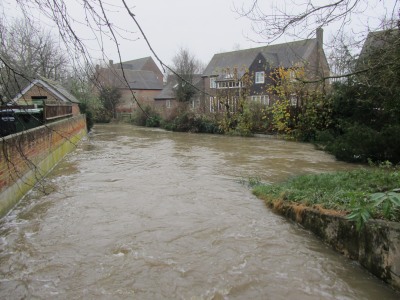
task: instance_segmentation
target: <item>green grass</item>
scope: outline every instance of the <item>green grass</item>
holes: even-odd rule
[[[400,170],[395,168],[379,167],[362,169],[346,172],[329,173],[314,175],[305,175],[294,177],[283,183],[268,185],[261,184],[257,185],[253,188],[253,193],[258,197],[268,201],[281,200],[304,204],[308,206],[318,205],[324,208],[351,212],[360,207],[363,207],[370,202],[370,195],[379,192],[388,192],[400,187]],[[399,207],[394,207],[390,214],[384,214],[384,207],[374,206],[370,214],[374,218],[388,219],[394,221],[400,221],[400,211]]]

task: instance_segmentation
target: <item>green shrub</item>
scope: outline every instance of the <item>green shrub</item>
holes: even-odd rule
[[[326,149],[337,157],[338,159],[351,162],[367,162],[369,158],[374,161],[381,161],[385,160],[383,153],[383,142],[381,134],[375,130],[365,125],[355,124],[344,129],[344,133],[327,145]]]
[[[389,125],[382,129],[381,134],[383,141],[383,160],[387,160],[395,164],[396,164],[400,163],[400,124],[395,124],[397,125]]]
[[[142,109],[144,110],[138,109],[135,110],[133,115],[132,122],[136,125],[141,126],[154,127],[158,127],[160,126],[161,118],[157,112],[150,106],[146,106]]]
[[[208,116],[204,115],[198,115],[191,111],[180,111],[179,113],[169,120],[163,120],[161,123],[161,127],[165,128],[166,130],[182,132],[207,133],[221,133],[217,123],[213,119]]]
[[[152,115],[154,116],[150,116],[146,119],[145,126],[148,127],[160,127],[160,124],[161,120],[160,116],[156,115]]]
[[[87,129],[88,133],[90,131],[94,124],[94,119],[92,110],[90,110],[88,105],[87,104],[87,103],[82,102],[78,104],[80,105],[79,106],[80,110],[81,113],[86,115],[86,119]]]
[[[111,120],[113,116],[113,113],[105,108],[103,107],[98,107],[98,108],[94,110],[93,117],[94,122],[99,123],[109,123]]]

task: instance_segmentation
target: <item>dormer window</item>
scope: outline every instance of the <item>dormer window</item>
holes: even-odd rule
[[[216,77],[211,77],[210,80],[210,88],[216,88],[217,87],[216,82]]]
[[[261,72],[255,72],[255,83],[257,84],[261,84],[265,82],[265,72],[263,71]]]

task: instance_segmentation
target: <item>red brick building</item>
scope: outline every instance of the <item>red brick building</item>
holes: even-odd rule
[[[116,109],[117,113],[132,113],[138,106],[136,100],[139,102],[142,107],[148,105],[154,106],[154,97],[159,94],[163,87],[163,75],[159,68],[151,57],[147,57],[138,59],[114,64],[112,60],[107,68],[97,68],[95,79],[100,87],[109,86],[116,87],[120,90],[122,95],[121,100]]]

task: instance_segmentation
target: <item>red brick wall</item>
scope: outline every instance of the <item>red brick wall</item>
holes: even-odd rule
[[[155,63],[153,59],[149,60],[148,60],[142,68],[142,70],[146,70],[154,72],[156,74],[157,78],[160,82],[162,85],[163,79],[163,75],[159,68],[158,67]]]
[[[34,86],[18,100],[18,104],[21,105],[28,105],[32,104],[32,100],[31,97],[34,96],[46,96],[48,100],[55,101],[59,101],[59,99],[54,95],[47,90],[41,87],[34,85],[36,86]]]
[[[131,90],[127,89],[123,89],[122,91],[121,89],[121,101],[117,106],[117,112],[133,112],[136,108],[137,110],[137,105],[135,101],[133,100]],[[154,104],[154,97],[156,97],[160,92],[160,90],[134,90],[133,92],[136,98],[140,104],[143,108],[148,105],[153,106]]]
[[[46,158],[50,153],[68,140],[71,140],[75,136],[86,129],[86,122],[85,115],[79,115],[79,116],[56,122],[13,135],[5,137],[0,140],[0,193],[19,179],[26,173],[34,168],[36,164]]]
[[[58,101],[56,102],[62,101],[48,90],[38,86],[34,86],[18,100],[18,104],[21,105],[32,105],[32,96],[46,96],[48,101]],[[72,112],[74,116],[79,115],[80,113],[79,104],[75,103],[72,103]]]

